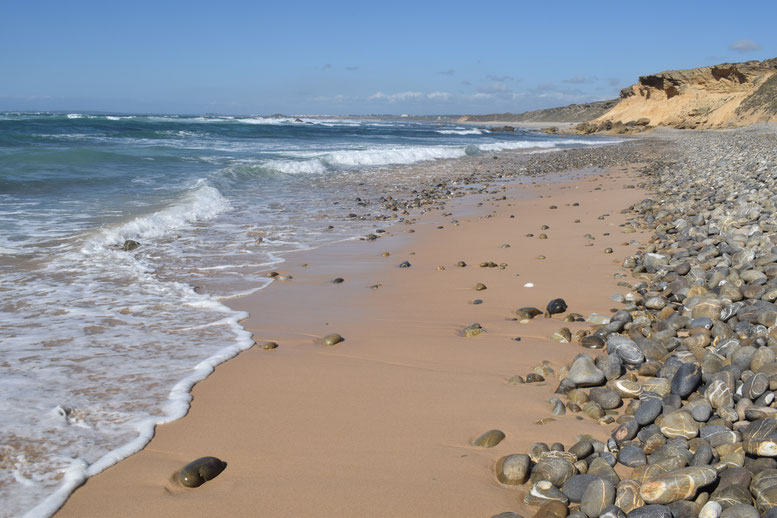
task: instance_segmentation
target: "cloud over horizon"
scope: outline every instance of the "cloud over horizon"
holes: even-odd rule
[[[754,41],[750,39],[742,39],[744,40],[739,40],[731,44],[728,48],[731,50],[742,53],[750,52],[760,50],[762,49],[761,45]]]

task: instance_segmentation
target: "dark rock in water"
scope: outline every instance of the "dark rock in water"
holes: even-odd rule
[[[568,498],[570,502],[578,503],[581,502],[584,493],[589,484],[596,480],[601,480],[601,478],[595,475],[587,474],[579,474],[571,477],[565,481],[561,488],[562,493]]]
[[[344,338],[338,334],[334,333],[324,337],[321,342],[323,346],[332,346],[339,343],[343,342]]]
[[[673,518],[670,510],[667,506],[661,505],[647,505],[635,509],[628,513],[627,518]]]
[[[508,485],[521,485],[527,480],[531,461],[530,456],[523,454],[513,454],[502,458],[497,462],[496,469],[497,479],[502,483]]]
[[[701,381],[701,371],[695,363],[684,363],[679,368],[672,379],[671,386],[671,392],[683,398],[685,398],[694,391]]]
[[[408,262],[410,261],[403,261],[403,262],[399,264],[399,268],[407,268],[411,267],[411,263]]]
[[[473,445],[486,448],[490,448],[495,446],[501,442],[505,438],[505,434],[501,430],[493,429],[483,434],[477,438],[473,441]]]
[[[547,306],[546,311],[546,316],[563,313],[567,310],[567,305],[565,301],[561,298],[557,298],[550,301]]]
[[[332,280],[331,283],[335,284],[339,284],[344,282],[344,279],[339,277]]]
[[[204,483],[216,477],[226,468],[227,464],[219,459],[214,457],[203,457],[193,461],[182,468],[179,474],[179,479],[182,485],[186,487],[193,488],[198,487]]]
[[[124,251],[130,251],[134,250],[140,246],[140,243],[136,241],[132,240],[126,240],[123,244],[122,249]]]
[[[622,448],[618,454],[618,462],[628,467],[635,467],[646,464],[647,460],[644,452],[640,447],[629,445]]]

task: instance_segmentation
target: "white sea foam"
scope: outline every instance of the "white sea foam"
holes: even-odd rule
[[[106,245],[120,245],[127,239],[142,240],[154,240],[173,230],[197,221],[209,219],[229,209],[230,205],[217,189],[207,184],[205,180],[196,180],[194,188],[184,196],[182,200],[172,206],[151,214],[137,217],[119,226],[103,229],[100,233],[99,238],[88,241],[82,251],[91,252]]]
[[[470,129],[456,129],[436,130],[436,133],[447,135],[478,135],[483,134],[482,130],[475,128]]]
[[[310,160],[271,160],[263,162],[262,166],[275,171],[288,174],[320,174],[328,171],[326,166],[320,159],[314,159]]]

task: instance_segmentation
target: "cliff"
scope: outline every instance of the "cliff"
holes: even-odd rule
[[[584,132],[605,130],[618,131],[626,127],[665,126],[703,129],[736,127],[761,122],[777,121],[777,58],[759,62],[730,63],[684,70],[673,70],[640,77],[638,83],[622,90],[620,100],[612,109],[590,122],[578,128]],[[642,124],[634,125],[640,119]]]

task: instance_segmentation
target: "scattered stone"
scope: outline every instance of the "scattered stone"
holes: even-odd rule
[[[566,302],[562,299],[558,298],[559,299],[554,299],[549,302],[546,309],[546,316],[550,316],[555,314],[559,314],[567,311],[567,306]]]
[[[219,459],[214,457],[203,457],[193,461],[182,468],[179,474],[179,480],[183,486],[191,488],[198,487],[207,481],[211,480],[217,476],[226,468],[227,464]]]
[[[473,323],[463,329],[463,335],[467,337],[473,337],[485,332],[479,323]]]
[[[324,337],[321,342],[323,346],[331,346],[335,345],[344,341],[344,338],[338,334],[334,333]]]
[[[526,482],[528,478],[529,470],[531,464],[531,460],[529,456],[524,454],[514,454],[503,457],[497,462],[496,469],[497,479],[502,483],[508,485],[520,485]]]
[[[501,430],[493,429],[486,432],[477,438],[473,441],[473,445],[485,448],[491,448],[497,445],[505,438],[505,434]]]

